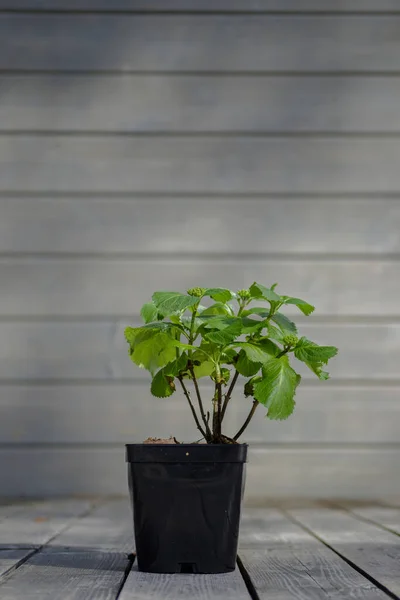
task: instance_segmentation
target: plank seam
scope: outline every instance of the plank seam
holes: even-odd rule
[[[362,522],[376,526],[385,531],[400,537],[400,533],[397,531],[375,520],[365,517],[354,511],[350,508],[337,503],[336,507],[339,510]],[[386,507],[389,508],[391,507]]]
[[[399,10],[364,11],[360,10],[343,11],[337,10],[328,10],[324,11],[318,10],[285,10],[251,9],[247,10],[243,9],[232,10],[226,9],[220,9],[214,10],[206,9],[202,10],[166,9],[156,9],[152,10],[146,9],[77,9],[57,8],[53,9],[49,8],[10,8],[0,8],[0,15],[17,14],[22,16],[29,15],[71,15],[75,16],[100,15],[138,15],[147,17],[168,16],[172,18],[176,16],[205,16],[209,17],[220,16],[251,16],[255,18],[259,16],[279,16],[287,18],[297,17],[306,18],[313,16],[328,18],[333,17],[363,17],[398,16],[400,12]]]
[[[63,533],[73,524],[78,520],[82,518],[87,516],[97,508],[101,503],[100,501],[96,502],[94,501],[91,507],[78,515],[72,518],[55,534],[46,541],[46,543],[42,544],[37,547],[32,549],[32,551],[25,556],[20,559],[17,563],[13,565],[3,573],[0,577],[0,583],[2,583],[24,564],[29,561],[32,557],[40,552],[51,542],[56,539],[59,535]]]
[[[322,77],[326,78],[335,77],[400,77],[400,70],[396,69],[388,70],[349,70],[345,71],[341,70],[324,71],[312,70],[256,70],[217,70],[209,71],[205,69],[201,70],[191,69],[193,70],[154,70],[148,69],[144,70],[132,69],[83,69],[79,70],[75,69],[53,69],[33,68],[29,69],[25,68],[0,68],[0,75],[57,75],[105,76],[103,75],[112,76],[131,75],[140,76],[165,76],[169,75],[176,76],[196,76],[221,77],[225,76],[234,77],[243,77],[247,76],[252,77]]]
[[[269,130],[221,130],[217,131],[213,130],[155,130],[87,130],[81,129],[77,130],[69,129],[5,129],[1,128],[0,137],[33,137],[50,138],[54,137],[62,138],[147,138],[202,139],[206,138],[217,139],[234,138],[257,139],[272,139],[276,140],[287,139],[383,139],[400,139],[400,130],[364,131],[357,130],[349,131],[321,130],[317,131],[307,130],[283,130],[279,131]]]
[[[237,563],[238,569],[241,575],[247,589],[252,600],[260,600],[260,596],[258,594],[249,574],[244,565],[238,554],[237,559]]]
[[[336,549],[317,534],[310,529],[300,521],[293,517],[292,514],[284,509],[280,508],[280,512],[286,516],[290,521],[299,526],[306,532],[311,535],[347,563],[351,567],[387,595],[394,600],[400,600],[400,598],[385,586],[356,564]]]
[[[124,572],[124,574],[116,595],[115,600],[118,600],[120,597],[126,582],[131,571],[136,557],[135,553],[131,553],[127,555],[128,559],[128,562]]]

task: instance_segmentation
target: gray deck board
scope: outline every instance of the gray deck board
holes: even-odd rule
[[[393,599],[400,593],[400,575],[398,567],[400,556],[399,536],[389,530],[398,528],[399,509],[394,506],[385,507],[381,504],[360,506],[355,503],[341,503],[347,510],[325,507],[319,502],[295,502],[282,504],[283,511],[276,508],[244,508],[239,543],[240,566],[234,573],[215,575],[159,575],[139,572],[135,562],[132,567],[128,556],[134,548],[131,508],[128,497],[97,500],[54,500],[0,505],[0,576],[0,600],[167,600],[250,600],[251,594],[259,600],[347,600],[351,598],[362,600],[384,600],[390,594]]]
[[[360,520],[340,510],[312,509],[290,509],[289,514],[321,540],[364,572],[394,595],[400,595],[400,544],[397,536],[374,525]]]
[[[330,598],[340,599],[357,598],[365,600],[383,600],[387,596],[350,566],[342,559],[300,527],[289,520],[277,510],[247,509],[243,516],[241,530],[239,556],[255,588],[260,600],[272,600],[286,598],[292,598],[300,600],[320,600]]]
[[[381,506],[368,506],[356,507],[346,504],[345,507],[353,514],[358,517],[387,529],[393,533],[400,535],[400,508]]]
[[[250,600],[250,595],[237,568],[233,573],[213,575],[158,575],[138,572],[135,566],[128,577],[119,600],[220,600]]]
[[[134,549],[133,519],[128,499],[109,501],[100,506],[88,515],[76,521],[48,544],[47,549],[66,549],[78,551],[86,550],[113,552],[124,552],[131,553]]]
[[[32,548],[39,547],[47,543],[56,535],[62,531],[73,519],[82,515],[89,511],[93,505],[91,501],[81,500],[77,500],[59,501],[55,500],[50,502],[40,502],[27,505],[25,509],[19,510],[15,513],[11,514],[0,522],[0,549],[19,548]]]
[[[49,552],[36,554],[21,566],[0,586],[0,596],[2,600],[100,600],[114,600],[123,581],[128,561],[126,555],[114,553],[94,552],[77,553],[73,552]]]

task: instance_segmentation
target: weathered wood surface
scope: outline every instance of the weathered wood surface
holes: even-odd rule
[[[279,281],[279,292],[308,299],[318,298],[317,316],[351,316],[360,317],[370,315],[399,318],[400,306],[397,300],[397,286],[400,279],[400,262],[388,260],[343,260],[327,259],[322,261],[283,259],[266,259],[254,257],[222,258],[181,257],[173,260],[160,256],[148,259],[144,258],[128,259],[118,257],[45,259],[35,258],[0,258],[0,279],[3,283],[0,299],[0,316],[5,317],[77,317],[87,316],[89,320],[101,316],[106,320],[121,317],[137,318],[143,303],[149,301],[157,283],[156,289],[185,290],[200,282],[212,286],[224,281],[224,286],[234,289],[246,288],[254,281]],[[314,316],[305,320],[295,306],[287,306],[282,311],[308,324],[315,325]],[[99,324],[100,329],[108,324]],[[371,287],[371,277],[375,283]]]
[[[240,541],[240,558],[261,600],[272,600],[286,598],[295,598],[301,600],[316,600],[332,598],[342,599],[353,598],[373,600],[383,599],[387,596],[346,563],[346,562],[276,510],[260,509],[246,509],[242,518]]]
[[[65,320],[56,321],[49,320],[0,322],[0,378],[4,383],[24,380],[47,381],[88,381],[92,383],[103,381],[116,382],[122,379],[128,381],[149,381],[148,373],[134,367],[130,361],[123,333],[126,325],[135,325],[135,321],[89,320],[78,319],[73,321]],[[329,371],[336,380],[356,380],[364,385],[370,381],[384,381],[383,385],[398,381],[398,354],[400,350],[400,325],[396,322],[385,322],[381,324],[367,325],[363,323],[348,324],[334,321],[325,324],[301,325],[301,334],[321,344],[329,343],[340,348],[340,352],[331,363]],[[315,381],[315,377],[305,366],[296,363],[296,367],[306,380]]]
[[[26,562],[0,586],[1,600],[21,600],[25,599],[34,600],[100,600],[115,600],[125,575],[125,571],[129,563],[126,555],[114,553],[96,552],[43,552],[34,555]]]
[[[95,192],[210,193],[317,193],[367,193],[397,193],[400,188],[400,171],[398,167],[400,140],[395,137],[366,136],[344,137],[284,137],[241,136],[237,139],[230,136],[150,136],[111,135],[53,136],[33,134],[15,135],[1,134],[0,139],[0,192]],[[0,28],[0,64],[1,60],[1,32]]]
[[[37,551],[34,549],[25,548],[17,549],[19,548],[2,549],[0,545],[0,581],[11,573],[16,569],[32,555]]]
[[[246,494],[247,500],[261,502],[265,499],[291,497],[295,498],[356,499],[361,497],[400,498],[400,482],[398,476],[400,453],[396,446],[373,445],[368,447],[311,445],[282,445],[260,446],[251,448],[247,473]],[[85,494],[127,494],[128,488],[124,449],[123,445],[67,445],[36,446],[29,448],[30,461],[26,460],[26,451],[25,445],[4,447],[0,450],[0,470],[3,474],[2,481],[3,494],[15,496],[27,492],[26,481],[29,481],[29,492],[32,496],[41,497],[47,494],[70,494],[74,493]],[[142,431],[135,439],[129,438],[127,442],[141,442],[145,436]],[[197,440],[194,427],[188,434],[189,441]],[[13,471],[8,467],[13,464]]]
[[[379,582],[390,592],[394,595],[400,596],[400,550],[399,537],[376,526],[357,519],[342,511],[328,511],[321,509],[290,509],[289,512],[296,520],[333,549],[375,580]]]
[[[122,383],[84,382],[77,384],[39,382],[23,384],[1,385],[0,404],[0,438],[4,443],[45,444],[122,444],[152,435],[162,437],[173,435],[179,440],[196,439],[197,431],[188,405],[180,391],[165,402],[151,395],[148,381]],[[377,387],[325,384],[303,382],[296,394],[296,409],[290,420],[278,422],[263,418],[265,410],[260,406],[258,418],[253,419],[243,438],[248,443],[299,443],[356,444],[396,444],[400,436],[400,386]],[[233,433],[239,430],[249,411],[250,401],[241,398],[241,386],[238,382],[238,390],[234,394],[224,421],[225,431]],[[213,390],[211,385],[201,385],[206,405],[211,401]],[[0,506],[0,520],[3,513]]]
[[[393,569],[397,551],[391,540],[399,538],[374,526],[363,523],[352,516],[327,508],[322,509],[320,503],[308,503],[308,508],[295,508],[296,502],[292,500],[290,513],[303,521],[304,514],[313,519],[310,533],[276,508],[245,509],[242,516],[239,544],[240,569],[226,575],[158,575],[138,572],[136,564],[132,564],[124,547],[123,522],[128,530],[130,522],[127,496],[123,499],[103,500],[97,509],[74,520],[48,544],[35,550],[22,549],[0,550],[0,596],[2,600],[94,600],[100,598],[107,600],[214,600],[229,598],[236,600],[250,600],[254,591],[260,600],[347,600],[352,597],[361,600],[382,600],[388,597],[385,590],[395,595],[399,572]],[[67,501],[38,502],[35,506],[62,518]],[[321,527],[331,531],[331,536],[341,540],[340,556],[319,539]],[[385,520],[385,507],[370,505],[371,509],[382,511],[381,518]],[[355,549],[364,562],[360,565],[354,562]],[[32,511],[32,505],[28,505],[25,512]],[[342,523],[337,515],[345,516]],[[14,542],[20,539],[17,532]]]
[[[280,15],[153,15],[149,20],[148,15],[86,14],[0,14],[0,70],[112,71],[138,71],[277,72],[398,72],[400,61],[400,41],[397,35],[400,25],[400,15],[379,16],[360,16]],[[291,40],[285,46],[285,53],[281,48],[282,40]]]
[[[250,595],[238,570],[232,573],[215,575],[158,575],[138,572],[136,566],[134,565],[125,583],[119,600],[224,600],[228,598],[234,600],[250,600]]]
[[[201,132],[230,133],[259,132],[278,133],[369,132],[393,134],[400,131],[400,107],[396,99],[400,94],[400,79],[396,77],[350,77],[224,75],[220,77],[204,75],[120,75],[25,75],[0,75],[0,132],[10,131],[85,132],[159,132],[192,133]]]
[[[344,505],[351,513],[357,517],[380,526],[400,536],[400,509],[388,506],[375,506],[367,504],[364,506],[360,506],[356,503],[344,504]]]
[[[103,504],[82,519],[76,521],[49,542],[47,548],[57,551],[68,549],[75,552],[98,551],[125,553],[130,554],[134,549],[133,518],[128,497],[123,499],[110,501]]]
[[[338,13],[357,12],[376,13],[388,11],[393,12],[400,12],[398,0],[325,0],[321,4],[321,0],[114,0],[111,5],[108,0],[0,0],[0,10],[13,9],[64,11],[103,11],[107,12],[124,11],[149,11],[154,12],[163,11],[205,12],[252,12],[256,13],[272,11],[287,12],[316,12]]]
[[[268,254],[272,257],[298,254],[305,259],[321,258],[321,254],[331,259],[358,255],[366,261],[384,255],[400,255],[400,199],[335,197],[321,198],[255,198],[241,197],[221,198],[213,196],[194,197],[137,197],[121,198],[116,195],[92,197],[70,195],[59,197],[50,193],[48,197],[24,196],[0,197],[0,252],[9,254],[44,253],[48,256],[96,254],[113,257],[119,253],[139,259],[143,256],[159,259],[161,255],[172,259],[179,253],[206,260],[209,255],[219,254],[227,256],[235,249],[235,254],[243,257]],[[277,262],[275,267],[284,277],[289,265]],[[251,246],[247,238],[251,232]],[[359,262],[356,269],[364,269]],[[345,262],[341,268],[349,269]],[[295,274],[290,273],[291,282]],[[389,300],[385,296],[380,302]]]
[[[84,500],[75,500],[42,502],[33,503],[24,509],[11,514],[0,521],[0,549],[23,548],[33,548],[41,546],[49,542],[53,537],[61,532],[74,519],[90,511],[94,506],[93,502]],[[25,455],[28,470],[32,466],[30,458]],[[7,472],[11,467],[2,466],[1,473]]]

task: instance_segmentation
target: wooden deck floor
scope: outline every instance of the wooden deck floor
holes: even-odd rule
[[[400,597],[400,509],[382,504],[326,506],[317,503],[305,505],[280,505],[276,507],[245,509],[242,519],[238,569],[229,575],[156,575],[141,573],[129,557],[133,550],[133,539],[128,499],[100,500],[69,499],[49,501],[0,504],[0,600],[204,600],[208,599],[247,600],[253,599],[272,600],[299,599],[304,600],[341,599],[380,600]]]

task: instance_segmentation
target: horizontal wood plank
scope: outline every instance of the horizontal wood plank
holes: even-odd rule
[[[90,316],[114,319],[128,315],[137,316],[143,304],[149,301],[155,289],[184,291],[195,285],[213,286],[222,285],[235,290],[248,287],[254,280],[268,284],[278,280],[280,293],[307,299],[316,305],[317,316],[373,316],[399,317],[400,306],[397,298],[398,284],[400,277],[400,262],[387,260],[377,261],[360,260],[346,261],[332,259],[324,261],[251,258],[240,256],[233,258],[192,258],[184,256],[167,260],[160,249],[159,257],[152,259],[108,259],[101,256],[99,260],[85,259],[69,259],[65,260],[32,258],[0,258],[0,279],[2,283],[2,292],[0,296],[0,316],[5,317],[34,317],[57,318]],[[284,310],[288,315],[301,316],[297,308],[292,306]],[[245,239],[251,240],[250,229]]]
[[[326,0],[322,3],[318,0],[167,0],[114,0],[112,4],[107,0],[0,0],[0,10],[11,9],[15,10],[88,11],[103,11],[107,12],[124,11],[148,11],[206,12],[265,12],[271,11],[288,12],[305,12],[312,11],[333,13],[362,12],[381,12],[388,11],[399,12],[398,0]]]
[[[321,254],[330,254],[332,258],[350,254],[368,255],[389,254],[400,254],[400,198],[385,199],[378,196],[374,199],[334,198],[320,199],[284,198],[220,198],[216,197],[152,198],[133,198],[122,199],[111,195],[107,199],[72,196],[64,198],[0,197],[0,253],[45,253],[57,255],[61,253],[136,254],[172,256],[182,252],[184,256],[200,254],[205,260],[212,253],[229,255],[233,248],[244,260],[248,254],[306,254],[320,258]]]
[[[116,381],[120,379],[149,381],[149,374],[130,362],[123,330],[128,323],[115,321],[107,323],[89,322],[0,322],[0,379],[7,380],[85,380]],[[400,325],[396,323],[377,325],[347,324],[302,325],[300,333],[320,344],[336,345],[340,350],[338,356],[333,359],[329,369],[333,379],[363,379],[365,383],[369,381],[386,379],[390,381],[399,379]],[[310,371],[294,359],[295,366],[305,379],[316,379]]]
[[[389,530],[393,533],[400,535],[400,508],[396,508],[388,506],[373,506],[375,505],[358,506],[353,504],[345,505],[345,506],[350,512],[356,516],[371,522],[384,528]]]
[[[7,576],[24,562],[34,551],[33,549],[29,549],[25,548],[21,549],[0,549],[0,585],[2,579]]]
[[[97,71],[163,71],[236,72],[241,71],[264,72],[322,72],[399,72],[400,42],[397,35],[400,25],[399,15],[376,16],[372,19],[367,16],[327,16],[304,15],[296,16],[256,15],[120,15],[4,14],[0,15],[0,69],[8,70]],[[282,53],[282,40],[288,40]]]
[[[114,600],[124,579],[128,561],[127,556],[122,554],[99,552],[66,552],[62,553],[37,553],[26,562],[2,584],[0,584],[0,595],[3,600],[14,600],[18,598],[28,598],[32,600],[56,599],[81,600]]]
[[[122,591],[119,600],[145,600],[149,597],[153,600],[185,600],[189,599],[196,600],[224,600],[228,598],[232,600],[250,600],[250,595],[246,587],[245,583],[237,569],[232,573],[212,575],[197,574],[196,576],[183,574],[156,574],[139,572],[135,563],[129,574]]]
[[[77,520],[49,542],[43,551],[60,552],[68,551],[72,553],[86,551],[95,552],[99,551],[130,554],[134,549],[133,519],[131,507],[128,498],[105,501],[90,513]]]
[[[352,448],[345,446],[340,448],[274,447],[251,447],[247,469],[246,502],[262,502],[266,499],[287,497],[298,498],[350,499],[355,498],[400,498],[400,482],[398,476],[398,466],[400,458],[400,450],[395,448]],[[116,448],[83,445],[78,447],[30,447],[28,461],[26,447],[14,448],[1,448],[0,453],[0,469],[2,473],[2,496],[28,495],[33,496],[79,494],[128,494],[127,471],[123,446]]]
[[[366,132],[391,133],[400,132],[400,107],[396,99],[400,94],[400,79],[396,77],[314,77],[208,76],[140,75],[102,76],[65,74],[61,75],[4,75],[0,76],[1,101],[0,108],[0,131],[101,132],[230,132],[275,132]],[[252,110],[243,110],[250,105]]]
[[[189,408],[180,390],[167,400],[152,397],[148,385],[144,382],[139,384],[89,385],[2,385],[0,395],[0,439],[3,444],[87,443],[122,444],[129,440],[141,441],[150,436],[165,437],[173,435],[180,441],[193,441],[199,437]],[[400,438],[400,408],[398,387],[368,388],[322,385],[311,387],[305,382],[297,391],[295,412],[291,418],[283,422],[271,421],[264,418],[266,411],[262,406],[241,439],[250,443],[261,443],[396,444]],[[224,431],[231,436],[240,429],[250,409],[250,400],[245,400],[242,395],[243,383],[239,382],[224,421]],[[207,408],[212,397],[212,387],[202,385],[201,390]]]
[[[0,135],[0,191],[63,192],[79,191],[92,192],[213,193],[328,193],[397,193],[400,189],[400,172],[397,158],[400,152],[400,138],[327,138],[243,137],[236,139],[229,137],[212,138],[160,137],[140,138],[128,136],[65,136],[13,135]]]
[[[92,510],[94,503],[88,500],[54,500],[35,503],[26,506],[23,510],[10,515],[0,522],[0,549],[23,548],[33,548],[42,546],[63,530],[74,519]],[[23,491],[17,492],[14,496],[30,496],[29,487]],[[8,466],[4,464],[2,468],[2,473],[6,473],[7,480],[7,471],[14,468],[9,462]],[[3,477],[0,494],[4,496],[3,483]],[[26,454],[25,458],[28,465],[30,461]]]
[[[317,536],[335,550],[382,585],[394,595],[400,595],[400,576],[398,568],[400,557],[400,550],[398,542],[398,537],[373,525],[360,521],[341,511],[330,511],[314,509],[291,509],[289,512],[297,521],[305,526]]]
[[[351,567],[347,563],[278,511],[265,509],[246,509],[242,517],[239,547],[240,558],[261,600],[269,600],[285,598],[297,598],[302,600],[332,598],[354,598],[373,600],[383,599],[387,596]]]

